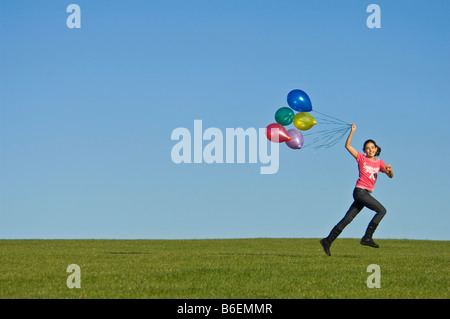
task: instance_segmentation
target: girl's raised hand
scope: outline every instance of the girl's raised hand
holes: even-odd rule
[[[354,132],[356,130],[356,126],[354,122],[351,127],[351,131]]]

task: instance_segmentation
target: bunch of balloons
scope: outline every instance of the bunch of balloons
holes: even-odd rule
[[[317,122],[310,113],[312,110],[311,100],[305,92],[301,90],[296,89],[289,92],[287,96],[287,102],[290,107],[282,107],[277,110],[275,114],[275,119],[276,123],[269,124],[266,129],[266,135],[269,140],[273,142],[280,143],[285,142],[288,147],[292,149],[298,149],[302,148],[304,142],[304,138],[301,131],[305,131],[311,129]],[[292,124],[293,123],[296,128],[286,130],[285,126]],[[294,111],[298,112],[296,115]]]

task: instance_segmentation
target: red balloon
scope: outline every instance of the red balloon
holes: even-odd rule
[[[267,137],[270,141],[279,143],[284,142],[292,140],[290,136],[287,132],[284,126],[280,124],[276,123],[271,123],[273,124],[269,124],[266,128],[266,135]]]

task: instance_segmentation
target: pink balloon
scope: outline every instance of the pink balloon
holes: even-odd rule
[[[267,126],[266,131],[266,135],[269,140],[273,142],[279,143],[288,141],[292,140],[285,128],[281,125],[277,123],[272,123]]]
[[[286,142],[286,145],[292,149],[299,149],[303,146],[304,140],[302,133],[299,130],[295,129],[291,129],[286,132],[292,137],[290,138],[292,139]]]

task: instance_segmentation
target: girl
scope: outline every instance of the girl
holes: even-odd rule
[[[378,248],[380,246],[373,241],[372,236],[380,222],[386,213],[386,209],[374,198],[371,196],[377,177],[379,171],[383,172],[393,179],[393,173],[391,165],[385,165],[384,160],[374,158],[379,155],[382,149],[372,140],[367,140],[364,144],[363,150],[366,154],[365,156],[354,149],[351,145],[352,137],[357,125],[353,124],[345,145],[346,148],[357,161],[359,172],[359,178],[356,184],[353,194],[354,201],[344,217],[331,231],[328,237],[321,239],[320,242],[326,254],[331,257],[330,248],[331,244],[362,209],[367,207],[377,213],[370,222],[365,234],[360,243],[372,247]]]

